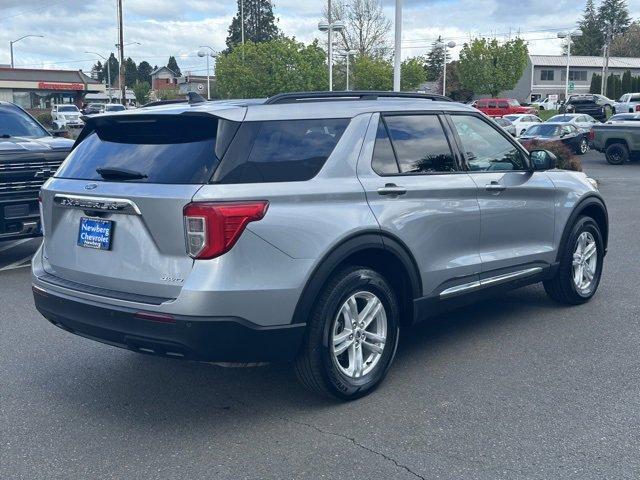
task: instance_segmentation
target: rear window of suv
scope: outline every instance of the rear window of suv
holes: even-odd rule
[[[142,178],[126,181],[137,183],[186,184],[203,184],[208,182],[238,128],[239,123],[213,117],[179,115],[137,116],[97,119],[88,134],[74,149],[54,176],[61,178],[101,181],[105,179],[98,173],[97,169],[122,169],[139,173]]]

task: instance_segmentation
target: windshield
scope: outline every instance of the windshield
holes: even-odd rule
[[[5,137],[44,137],[49,135],[45,130],[29,116],[20,110],[12,106],[4,106],[0,105],[0,138]]]
[[[77,112],[79,111],[77,107],[74,105],[71,105],[67,106],[58,106],[58,111],[61,112]]]
[[[558,122],[570,122],[572,121],[574,117],[566,115],[557,115],[550,118],[549,121]]]
[[[109,105],[105,107],[105,111],[124,111],[125,109],[126,108],[122,105]]]
[[[516,99],[512,99],[508,101],[508,103],[509,105],[515,107],[520,106],[519,102]]]
[[[541,124],[543,125],[535,125],[527,129],[525,133],[526,136],[553,137],[558,135],[559,127],[555,125],[547,125]]]

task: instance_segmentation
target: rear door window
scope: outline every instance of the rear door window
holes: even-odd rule
[[[377,135],[373,166],[377,173],[387,173],[393,169],[393,165],[390,160],[390,155],[394,154],[401,174],[411,174],[444,173],[456,171],[457,166],[440,120],[437,115],[393,115],[381,119]],[[387,141],[387,131],[391,142]],[[380,171],[385,167],[389,171]],[[388,149],[392,145],[392,150]],[[386,126],[386,130],[382,127]]]
[[[113,180],[137,183],[188,184],[203,184],[208,182],[238,128],[239,123],[213,117],[175,115],[115,117],[97,119],[89,128],[88,133],[69,155],[56,174],[57,178],[65,178],[98,181],[107,180],[97,172],[104,169],[124,170],[138,174],[137,178]]]

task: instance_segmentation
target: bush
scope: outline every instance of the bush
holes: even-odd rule
[[[528,151],[537,150],[547,150],[556,155],[558,162],[558,168],[560,169],[576,171],[582,171],[582,167],[580,159],[575,155],[573,151],[560,141],[547,141],[531,140],[533,141],[524,142],[523,145]]]
[[[48,128],[52,128],[52,117],[50,112],[45,112],[37,115],[36,118],[41,124]]]

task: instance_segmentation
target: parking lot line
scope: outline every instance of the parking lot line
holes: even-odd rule
[[[0,246],[0,252],[7,250],[11,248],[14,248],[20,245],[30,241],[34,239],[31,238],[25,238],[27,239],[23,239],[15,241],[9,241],[6,245]]]
[[[31,265],[31,260],[32,256],[30,254],[30,256],[23,258],[4,267],[0,268],[0,271],[5,271],[28,267]]]

